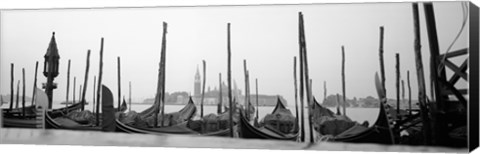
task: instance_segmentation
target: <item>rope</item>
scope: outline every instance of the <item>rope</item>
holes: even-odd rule
[[[315,142],[326,142],[331,140],[332,136],[330,135],[321,135],[319,134],[317,138],[317,141]]]

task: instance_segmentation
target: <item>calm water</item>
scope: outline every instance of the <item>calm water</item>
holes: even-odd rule
[[[346,108],[347,116],[351,118],[351,119],[360,123],[361,123],[366,120],[367,121],[371,124],[375,123],[376,120],[379,112],[378,108]],[[260,119],[264,117],[267,114],[271,113],[274,108],[274,106],[260,106],[259,109],[259,115]],[[136,111],[139,112],[151,106],[151,104],[132,104],[132,111]],[[166,105],[165,112],[168,113],[177,111],[184,107],[183,105]],[[204,115],[206,115],[212,113],[216,113],[218,107],[214,106],[204,106]],[[293,106],[288,106],[287,108],[291,110],[294,115],[295,113],[295,107]],[[57,108],[64,107],[64,105],[59,104],[55,104],[54,103],[53,108]],[[92,110],[92,106],[93,105],[89,104],[84,108],[91,111]],[[200,114],[200,106],[197,106],[197,118]],[[309,118],[307,117],[308,113],[307,109],[304,110],[305,114],[305,119]],[[8,108],[9,104],[2,104],[4,105],[0,107],[2,108]],[[336,112],[336,108],[331,108],[329,109],[335,112]]]
[[[379,112],[379,108],[346,108],[347,116],[351,118],[351,119],[360,123],[366,120],[371,124],[375,123]],[[259,106],[259,115],[260,119],[264,117],[267,114],[271,113],[275,106]],[[130,110],[139,112],[151,106],[151,104],[132,104],[132,109]],[[183,105],[166,105],[165,112],[168,113],[177,111],[184,107]],[[216,113],[218,107],[214,106],[204,106],[204,115],[212,113]],[[295,113],[295,106],[288,106],[287,108],[291,110],[294,115]],[[54,104],[52,108],[57,108],[64,107],[64,105],[58,104]],[[93,105],[89,104],[84,108],[91,111]],[[3,104],[0,108],[8,108],[10,104]],[[197,106],[197,118],[200,114],[200,106]],[[305,119],[309,118],[308,117],[308,112],[305,108]],[[330,110],[336,112],[336,108],[330,108]]]
[[[371,124],[375,123],[376,120],[379,112],[379,109],[375,108],[346,108],[347,116],[351,118],[351,119],[360,123],[361,123],[366,120]],[[274,110],[274,106],[260,106],[259,109],[259,116],[261,120],[265,115],[270,113]],[[146,109],[152,105],[150,104],[132,104],[132,109],[130,110],[140,112]],[[178,111],[184,107],[184,105],[166,105],[165,110],[166,113],[174,112]],[[204,115],[217,112],[217,107],[215,106],[204,106]],[[200,115],[200,107],[201,106],[197,105],[197,110],[196,117],[197,119]],[[295,115],[295,106],[288,106],[287,108],[291,110],[294,115]],[[58,104],[54,104],[54,108],[64,107],[63,106],[65,105]],[[308,112],[306,108],[304,111],[305,116],[304,117],[306,120],[308,117]],[[91,111],[92,109],[92,105],[88,104],[90,105],[86,105],[86,109]],[[331,108],[329,109],[335,112],[336,112],[336,108]],[[6,106],[1,106],[4,107]]]
[[[363,123],[364,120],[368,121],[371,125],[375,123],[380,110],[376,108],[346,108],[347,116],[351,118],[351,119],[360,123]],[[271,113],[275,106],[259,106],[259,116],[261,120],[266,114]],[[151,106],[151,104],[132,104],[132,111],[140,112],[147,108]],[[167,113],[174,112],[178,111],[184,107],[184,105],[166,105],[165,112]],[[204,106],[204,115],[212,113],[216,113],[218,107],[214,106]],[[305,113],[304,118],[307,125],[305,129],[306,135],[306,141],[310,140],[308,134],[309,133],[308,122],[308,112],[306,108],[304,111]],[[197,110],[196,117],[193,119],[198,119],[200,114],[200,106],[197,106]],[[59,104],[54,104],[52,108],[58,108],[66,106]],[[295,107],[290,106],[286,108],[291,110],[294,115],[295,113]],[[92,111],[92,105],[90,104],[85,107],[88,110]],[[8,108],[9,104],[4,104],[1,108]],[[333,108],[329,109],[335,112],[337,110]]]

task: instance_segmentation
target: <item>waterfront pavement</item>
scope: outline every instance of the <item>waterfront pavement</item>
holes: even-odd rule
[[[81,131],[57,130],[27,129],[9,128],[0,128],[0,144],[25,144],[48,145],[74,145],[107,146],[125,146],[148,147],[169,147],[192,148],[217,148],[240,149],[262,149],[285,150],[307,150],[330,151],[379,151],[402,152],[432,152],[463,153],[468,151],[468,149],[459,149],[440,147],[412,146],[368,144],[360,144],[325,142],[321,142],[313,144],[301,143],[290,141],[259,140],[253,139],[244,139],[221,137],[213,137],[182,135],[154,135],[138,134],[116,133]]]

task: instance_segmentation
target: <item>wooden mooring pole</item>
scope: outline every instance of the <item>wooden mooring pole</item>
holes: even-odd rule
[[[100,53],[99,60],[99,68],[98,81],[97,85],[96,102],[97,102],[96,107],[96,126],[100,126],[99,116],[100,114],[100,108],[101,100],[100,102],[102,92],[101,87],[102,89],[102,85],[103,67],[103,53],[104,39],[102,36],[101,41]]]
[[[117,99],[118,99],[117,107],[117,111],[120,111],[121,101],[121,71],[120,58],[121,57],[117,56],[117,83],[118,91],[118,95]]]
[[[233,127],[233,116],[234,108],[232,99],[232,95],[231,78],[231,54],[230,31],[230,23],[228,23],[227,26],[227,48],[228,56],[227,74],[228,90],[229,108],[229,121],[230,135],[233,139],[234,136]]]
[[[426,94],[425,83],[423,66],[421,50],[421,44],[419,20],[418,9],[418,4],[416,3],[412,3],[414,30],[414,47],[415,57],[417,76],[418,89],[419,87],[418,94],[420,107],[423,126],[422,128],[424,144],[426,145],[430,145],[431,143],[431,138],[430,131],[431,133],[430,124],[426,103]]]
[[[16,103],[15,108],[19,108],[19,92],[20,86],[19,88],[20,82],[20,80],[18,80],[17,84],[17,88]]]
[[[221,73],[219,73],[219,101],[217,105],[217,114],[220,115],[218,114],[222,113],[222,108],[223,104],[222,106],[223,100],[222,86],[222,82]]]
[[[386,94],[385,79],[384,63],[383,50],[383,36],[384,30],[382,25],[380,28],[380,44],[379,51],[380,71],[382,79],[381,80],[381,86],[383,91],[384,97],[379,99],[385,99],[385,101],[384,102],[380,101],[382,108],[386,114],[386,117],[385,117],[389,125],[389,134],[391,138],[391,143],[394,144],[395,144],[395,139],[396,135],[394,135],[394,130],[393,130],[395,126],[392,126],[393,122],[392,120],[393,118],[388,111],[389,111],[389,107],[388,107]]]
[[[131,81],[129,81],[129,112],[130,112],[132,107],[131,104],[132,103],[131,98]]]
[[[411,101],[411,92],[410,77],[410,73],[411,72],[407,71],[407,78],[408,94],[408,98],[409,112],[409,116],[412,116],[412,112]]]
[[[95,113],[97,112],[95,111],[96,105],[96,97],[95,99],[96,91],[96,76],[94,76],[93,85],[93,95],[92,99],[93,97],[92,104],[92,112]]]
[[[324,102],[326,102],[327,98],[327,92],[326,81],[324,81]]]
[[[36,94],[37,82],[37,77],[38,65],[38,61],[36,61],[35,71],[34,78],[33,88],[31,104],[33,107],[34,103]]]
[[[259,115],[258,100],[258,80],[256,77],[255,81],[256,95],[256,121],[258,122],[259,117],[258,113]]]
[[[73,101],[71,102],[75,103],[75,95],[76,91],[75,93],[76,83],[76,78],[74,75],[73,86]]]
[[[401,89],[402,93],[401,91],[402,95],[401,104],[403,105],[405,102],[405,85],[404,80],[401,80],[401,84],[402,90]]]
[[[83,87],[83,91],[81,96],[82,110],[81,108],[82,112],[85,108],[86,101],[85,98],[87,88],[88,78],[90,63],[90,55],[91,51],[89,49],[87,52],[86,67]]]
[[[245,100],[244,105],[246,113],[245,116],[248,120],[250,120],[249,117],[249,108],[248,91],[248,81],[247,68],[247,64],[245,58],[243,61],[244,67],[244,71],[245,93]]]
[[[26,85],[25,81],[26,83],[25,78],[25,68],[22,68],[22,115],[25,119],[26,114],[25,109],[26,105],[25,107],[26,104],[25,103],[25,95]]]
[[[165,116],[165,103],[166,105],[165,99],[165,95],[166,73],[166,67],[165,69],[166,61],[166,44],[167,26],[168,26],[166,22],[163,22],[163,31],[162,38],[161,57],[161,70],[162,74],[161,79],[161,88],[160,101],[162,106],[161,109],[162,121],[162,125],[160,126],[164,126]]]
[[[346,91],[345,74],[345,55],[344,46],[342,46],[342,86],[343,100],[343,104],[342,102],[343,108],[343,115],[347,116],[346,111],[346,102],[347,104],[346,95]]]
[[[205,96],[206,78],[206,61],[204,60],[202,60],[203,71],[203,75],[202,90],[201,105],[201,113],[200,117],[203,118],[204,114],[204,100]]]
[[[246,81],[247,87],[246,91],[247,99],[247,104],[246,108],[247,114],[247,119],[250,120],[251,118],[251,113],[250,109],[251,105],[250,100],[250,83],[249,76],[249,72],[247,69],[247,75],[246,73],[247,83]]]
[[[11,73],[10,80],[11,78],[10,84],[11,82],[10,87],[10,104],[9,109],[11,110],[13,109],[14,99],[14,63],[11,63]]]
[[[296,114],[295,119],[296,117],[295,122],[295,126],[298,131],[299,127],[299,116],[298,101],[298,97],[297,90],[298,92],[297,86],[298,88],[297,81],[297,61],[296,56],[294,56],[293,63],[293,71],[294,81],[294,85],[295,95],[294,93],[295,101],[295,112]],[[258,111],[258,106],[257,109]]]
[[[68,62],[67,71],[67,81],[66,96],[66,100],[65,104],[66,108],[68,106],[69,98],[70,81],[70,71],[71,61],[69,58]]]
[[[400,113],[400,66],[399,53],[396,53],[396,100],[397,98],[396,102],[397,108],[396,106],[397,119],[400,119],[401,118]]]
[[[303,55],[304,71],[305,77],[304,75],[306,93],[307,97],[308,107],[309,120],[310,136],[310,143],[313,143],[315,139],[314,140],[313,127],[313,118],[312,109],[313,107],[312,102],[313,104],[312,97],[312,93],[310,88],[311,82],[309,77],[307,52],[306,49],[306,44],[304,28],[304,23],[303,16],[302,12],[299,12],[299,43],[301,55],[302,57]]]
[[[300,30],[302,27],[300,25],[303,20],[301,18],[302,14],[300,12],[299,14],[299,51],[300,67],[299,65],[300,71],[299,70],[300,76],[299,74],[300,80],[299,79],[300,84],[299,96],[300,100],[300,109],[301,107],[300,113],[301,111],[300,116],[301,116],[300,121],[302,128],[300,131],[300,140],[301,142],[305,142],[305,131],[304,112],[304,70],[304,59],[302,49],[303,49],[301,43],[300,44],[301,38],[301,30]]]
[[[79,98],[78,102],[82,103],[81,100],[82,102],[81,98],[82,92],[82,86],[80,83],[79,88],[79,96],[78,100]]]
[[[383,48],[384,36],[384,28],[382,25],[380,28],[380,36],[379,51],[380,65],[380,69],[382,85],[384,93],[386,94],[385,81],[386,81],[385,77],[384,62],[384,55],[383,57],[384,52]]]

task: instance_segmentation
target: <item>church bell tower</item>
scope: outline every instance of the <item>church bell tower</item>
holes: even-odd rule
[[[197,65],[197,68],[194,81],[194,96],[200,96],[201,92],[201,79],[198,67]]]

